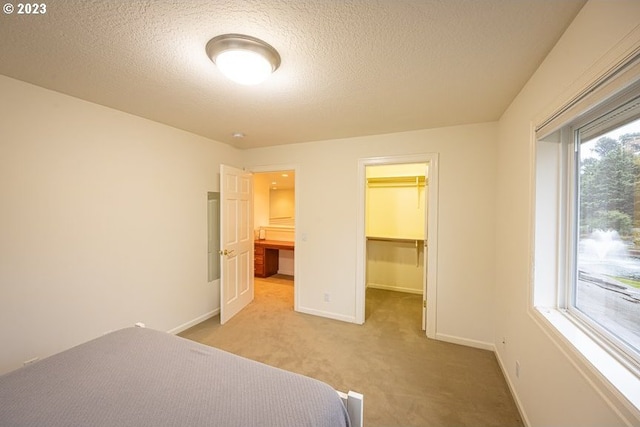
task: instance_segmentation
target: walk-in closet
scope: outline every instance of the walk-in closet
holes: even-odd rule
[[[427,163],[376,165],[366,167],[366,210],[365,214],[366,244],[366,288],[423,295],[426,281],[425,267],[426,253],[426,221],[428,210],[427,202],[428,182]],[[424,298],[416,299],[417,304],[423,303]],[[422,324],[424,330],[424,318]]]

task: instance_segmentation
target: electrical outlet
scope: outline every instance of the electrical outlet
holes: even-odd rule
[[[515,364],[515,369],[516,377],[519,378],[520,376],[520,365],[519,361],[516,361]]]
[[[328,293],[324,293],[324,301],[326,302],[330,302],[330,294]]]

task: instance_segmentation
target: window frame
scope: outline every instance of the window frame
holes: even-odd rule
[[[531,271],[529,313],[532,318],[573,365],[598,391],[623,419],[631,426],[640,421],[640,369],[626,357],[621,357],[610,343],[600,338],[599,334],[569,313],[566,307],[571,298],[566,286],[573,278],[575,269],[571,268],[572,256],[569,250],[573,232],[569,226],[569,219],[578,205],[570,201],[577,177],[568,173],[568,165],[575,160],[573,127],[595,120],[605,110],[623,103],[623,98],[629,97],[629,93],[640,93],[640,46],[618,61],[610,68],[543,120],[531,123],[532,195],[531,216]]]
[[[581,166],[580,155],[583,141],[580,136],[581,129],[597,120],[601,119],[617,109],[636,99],[640,98],[640,88],[627,92],[623,97],[617,97],[613,100],[595,108],[587,118],[566,126],[566,133],[571,135],[571,139],[568,143],[573,155],[568,157],[565,167],[568,176],[565,182],[566,187],[567,201],[570,205],[567,209],[566,228],[569,234],[566,240],[567,268],[568,274],[565,280],[559,283],[559,292],[565,293],[564,298],[558,298],[563,303],[559,306],[569,318],[587,333],[615,358],[629,368],[635,375],[640,377],[640,349],[633,349],[596,321],[581,311],[577,306],[576,299],[578,280],[578,255],[580,218],[580,170]],[[640,112],[631,116],[613,120],[607,125],[611,131],[640,118]],[[599,136],[592,136],[590,140]]]

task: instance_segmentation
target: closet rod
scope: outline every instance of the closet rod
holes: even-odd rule
[[[385,241],[394,242],[400,242],[411,243],[423,241],[424,239],[402,238],[389,237],[385,237],[367,236],[367,240]]]
[[[390,242],[413,243],[415,244],[416,254],[416,267],[419,267],[420,255],[420,242],[424,242],[424,239],[410,239],[404,238],[382,237],[374,237],[366,236],[367,240],[382,241]]]
[[[379,187],[388,186],[424,186],[427,184],[427,180],[425,176],[404,176],[400,177],[386,177],[368,178],[366,183],[370,186],[381,186]]]

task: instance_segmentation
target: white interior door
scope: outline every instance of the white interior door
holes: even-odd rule
[[[252,301],[254,297],[253,234],[253,189],[251,173],[225,165],[221,165],[220,170],[221,183],[220,188],[221,209],[220,214],[220,269],[221,282],[220,297],[220,314],[221,324],[225,323]]]

